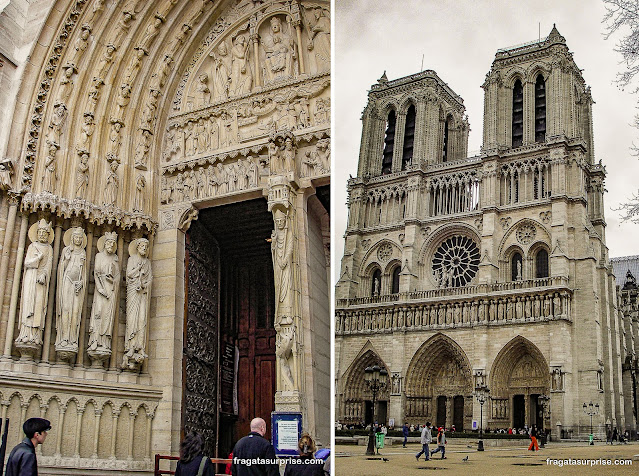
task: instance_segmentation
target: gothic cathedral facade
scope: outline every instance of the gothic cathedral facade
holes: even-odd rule
[[[125,0],[10,0],[0,7],[0,152],[0,343],[0,417],[9,417],[9,448],[21,440],[21,421],[37,415],[51,420],[53,429],[38,458],[42,472],[153,474],[153,454],[176,455],[184,433],[194,429],[205,436],[207,456],[227,457],[235,442],[248,433],[251,419],[258,416],[269,422],[273,411],[301,412],[303,428],[325,446],[330,440],[329,206],[330,202],[330,2],[326,0]]]
[[[584,436],[589,432],[590,417],[582,411],[584,403],[599,404],[593,423],[600,437],[607,425],[636,431],[636,414],[623,408],[633,408],[635,390],[622,383],[622,362],[635,351],[625,346],[623,315],[617,311],[615,285],[606,245],[603,200],[604,166],[593,157],[591,94],[561,34],[554,28],[546,39],[498,51],[484,83],[483,147],[479,156],[467,157],[468,124],[462,99],[431,70],[391,81],[384,75],[370,90],[362,118],[363,128],[357,177],[349,180],[349,215],[339,281],[336,286],[336,418],[343,423],[370,423],[373,408],[364,379],[364,368],[376,364],[388,370],[389,382],[374,408],[377,421],[416,424],[431,423],[467,431],[480,417],[481,406],[473,395],[478,389],[489,394],[483,410],[484,428],[521,428],[537,424],[559,437]]]

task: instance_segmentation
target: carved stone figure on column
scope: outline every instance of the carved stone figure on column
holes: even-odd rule
[[[88,185],[89,179],[89,166],[88,164],[89,156],[87,152],[83,151],[80,156],[80,161],[77,167],[76,172],[76,192],[75,196],[78,198],[86,198],[86,193]]]
[[[11,177],[13,173],[13,163],[11,159],[5,158],[0,163],[0,190],[8,190],[12,187],[12,182]]]
[[[56,158],[58,147],[54,144],[50,144],[49,147],[48,154],[45,160],[45,168],[44,173],[42,179],[42,190],[47,191],[53,193],[57,179],[56,166]]]
[[[73,79],[73,75],[78,71],[75,65],[71,63],[67,63],[64,67],[64,72],[63,77],[60,82],[60,87],[58,97],[58,102],[61,103],[68,104],[69,98],[73,89],[74,83]]]
[[[245,35],[239,35],[234,39],[231,51],[233,59],[231,71],[231,89],[233,95],[240,95],[248,93],[251,91],[253,79],[251,67],[249,60],[249,44],[246,39]]]
[[[87,239],[83,229],[79,227],[75,227],[66,231],[63,238],[65,246],[62,251],[58,268],[56,300],[56,338],[55,347],[56,351],[63,360],[73,359],[77,353],[80,322],[87,281],[86,247]]]
[[[279,360],[281,372],[281,386],[278,390],[288,391],[295,390],[295,381],[293,375],[293,371],[294,367],[293,362],[293,353],[295,341],[295,326],[287,326],[287,328],[279,332],[277,342],[276,354]]]
[[[147,256],[149,251],[149,240],[141,238],[131,242],[129,246],[129,257],[127,265],[126,280],[127,287],[126,314],[125,353],[123,360],[122,367],[131,370],[137,370],[146,357],[146,330],[148,323],[149,302],[152,279],[151,263]]]
[[[117,122],[124,123],[125,110],[131,99],[131,87],[126,83],[121,85],[119,93],[116,99],[117,109],[114,117],[111,122]]]
[[[248,163],[248,184],[249,188],[252,188],[257,187],[258,179],[258,169],[256,164],[254,160],[249,158]]]
[[[114,319],[120,282],[120,268],[116,252],[117,246],[117,232],[107,232],[98,239],[97,246],[98,252],[95,257],[94,272],[95,286],[89,328],[88,353],[95,366],[101,366],[103,361],[111,355],[112,336]]]
[[[148,154],[150,148],[151,142],[151,132],[148,130],[142,130],[142,134],[140,135],[137,143],[136,148],[134,159],[134,168],[141,170],[147,170]]]
[[[158,35],[160,28],[162,25],[162,19],[156,16],[152,23],[149,24],[146,29],[143,37],[140,43],[141,47],[148,51],[150,45],[154,38]]]
[[[63,127],[67,117],[67,106],[63,103],[59,103],[54,106],[53,114],[49,126],[49,132],[47,138],[47,142],[54,144],[59,145]]]
[[[327,16],[327,13],[320,8],[317,8],[313,10],[314,23],[310,28],[308,49],[315,54],[317,68],[317,72],[321,72],[330,70],[331,59],[330,26],[330,20]]]
[[[48,293],[53,260],[53,250],[51,245],[54,235],[51,224],[42,218],[30,227],[28,234],[31,242],[25,255],[21,297],[19,329],[19,335],[15,341],[16,345],[23,357],[34,357],[43,344],[42,333],[45,323]]]
[[[214,64],[214,70],[213,79],[214,95],[213,93],[214,100],[223,100],[228,99],[231,78],[230,73],[228,51],[225,43],[221,42],[217,48],[217,53],[213,52],[209,55],[213,58]]]
[[[78,37],[74,43],[74,51],[73,55],[71,59],[71,63],[78,64],[80,58],[83,53],[87,48],[88,44],[88,40],[90,36],[91,30],[88,25],[84,25]]]
[[[145,192],[146,180],[143,175],[138,175],[136,182],[136,188],[134,198],[133,211],[138,212],[144,212],[144,196]]]
[[[104,196],[103,203],[106,205],[114,205],[116,201],[117,196],[119,187],[119,180],[118,176],[117,171],[119,165],[117,161],[113,160],[110,164],[110,172],[107,178],[106,185],[104,191]]]
[[[295,50],[295,43],[290,35],[282,31],[282,24],[280,18],[273,16],[270,21],[270,32],[262,38],[262,43],[265,53],[265,66],[266,74],[265,79],[269,82],[281,79],[285,79],[295,75],[294,65],[297,59],[297,54]]]
[[[97,70],[98,78],[105,79],[113,63],[114,55],[116,48],[113,44],[107,44],[105,52],[101,58],[96,69]]]
[[[294,301],[293,278],[293,239],[291,225],[291,220],[287,212],[280,208],[276,208],[273,213],[274,217],[275,227],[271,237],[271,246],[275,283],[275,294],[276,298],[275,309],[275,323],[276,329],[281,325],[287,325],[293,323],[293,305]]]
[[[90,112],[84,112],[84,119],[83,123],[81,127],[81,132],[80,136],[79,147],[84,149],[88,149],[89,142],[90,138],[94,132],[95,128],[94,115]]]
[[[118,156],[121,143],[120,133],[122,126],[122,122],[114,121],[111,126],[111,130],[109,136],[109,146],[108,150],[107,155],[108,160],[116,160]]]

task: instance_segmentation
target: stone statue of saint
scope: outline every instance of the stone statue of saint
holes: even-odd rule
[[[293,238],[290,223],[290,218],[287,213],[278,208],[274,212],[275,229],[272,233],[271,240],[271,247],[274,271],[276,303],[275,304],[275,326],[293,324],[293,300],[294,302],[292,261],[293,255]]]
[[[113,325],[120,281],[120,268],[116,252],[117,246],[117,232],[107,232],[98,239],[97,247],[98,251],[95,258],[94,269],[95,286],[89,328],[88,355],[99,364],[111,354],[111,348]]]
[[[251,67],[249,60],[249,44],[246,40],[245,35],[240,35],[234,39],[231,51],[233,61],[231,71],[231,89],[233,95],[240,95],[248,93],[251,91],[253,81]]]
[[[213,82],[214,92],[213,96],[214,100],[228,99],[231,79],[229,64],[230,59],[228,55],[227,45],[222,41],[217,48],[217,53],[214,52],[210,54],[214,61]]]
[[[66,231],[63,238],[65,246],[62,251],[58,267],[57,279],[56,334],[55,350],[66,360],[77,353],[80,322],[86,289],[87,279],[86,247],[87,238],[82,228],[74,227]]]
[[[270,34],[264,36],[262,40],[262,45],[265,52],[265,58],[266,80],[270,82],[281,79],[286,79],[295,75],[294,65],[297,59],[296,46],[292,37],[287,33],[283,32],[280,18],[273,16],[270,21]]]
[[[310,27],[309,36],[309,41],[308,50],[314,52],[317,66],[317,72],[327,71],[330,70],[331,59],[330,26],[330,20],[325,11],[319,8],[313,10],[314,24]]]
[[[42,332],[44,328],[46,313],[48,293],[53,260],[53,250],[51,245],[54,235],[51,224],[42,218],[30,227],[28,234],[31,242],[27,250],[24,262],[24,271],[23,275],[20,312],[19,334],[16,340],[16,345],[23,355],[33,355],[43,345]]]
[[[152,277],[151,262],[147,256],[149,251],[149,241],[143,237],[131,242],[129,246],[129,256],[126,274],[127,293],[126,306],[126,319],[125,352],[122,367],[132,370],[137,370],[147,356],[145,352],[149,305]]]

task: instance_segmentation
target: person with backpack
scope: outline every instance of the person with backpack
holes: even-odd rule
[[[434,453],[441,452],[442,456],[441,455],[441,459],[446,459],[445,455],[445,451],[446,439],[443,426],[438,429],[437,442],[437,449],[434,450],[430,452],[431,458]]]
[[[180,446],[180,458],[177,465],[175,476],[215,476],[215,468],[209,457],[203,455],[204,441],[203,436],[191,430],[185,437]]]

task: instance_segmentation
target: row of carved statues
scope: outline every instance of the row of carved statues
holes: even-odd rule
[[[14,343],[22,355],[35,358],[42,347],[51,281],[56,278],[55,315],[56,331],[55,350],[61,360],[73,361],[79,351],[79,335],[84,303],[88,285],[89,260],[86,253],[87,237],[82,227],[72,227],[64,233],[63,241],[65,246],[61,251],[56,276],[52,278],[54,233],[50,222],[42,219],[30,226],[29,235],[31,243],[27,249],[24,261],[19,327],[19,333]],[[117,232],[106,232],[98,241],[93,271],[95,284],[90,316],[87,352],[93,363],[99,365],[111,355],[114,323],[119,300],[120,266],[117,253]],[[125,351],[122,367],[132,370],[137,370],[147,356],[146,351],[147,329],[152,277],[151,263],[148,257],[149,241],[143,237],[129,243],[129,256],[126,268],[126,318]]]
[[[454,326],[517,320],[555,318],[569,316],[568,308],[570,301],[570,295],[562,293],[552,293],[543,295],[531,295],[512,297],[483,299],[467,303],[463,302],[418,305],[375,310],[336,310],[336,329],[338,333],[346,333],[410,327],[437,326],[450,325]]]
[[[298,130],[321,124],[328,124],[330,120],[330,101],[324,98],[316,98],[312,107],[308,98],[303,97],[296,100],[279,103],[268,97],[261,100],[256,98],[245,105],[239,105],[230,109],[186,119],[183,123],[170,125],[167,130],[163,155],[165,162],[208,153],[236,145],[240,142],[282,130]],[[136,146],[136,154],[141,155],[145,152],[145,143],[142,137]]]
[[[221,162],[183,171],[173,176],[163,176],[161,183],[161,203],[166,204],[202,199],[255,188],[259,186],[259,176],[293,171],[299,168],[301,177],[306,177],[330,174],[330,142],[328,138],[320,139],[313,148],[304,152],[304,156],[296,159],[298,154],[291,138],[286,138],[282,146],[278,146],[274,141],[269,142],[267,156],[240,158],[235,161],[227,163]],[[296,164],[299,159],[300,163]]]

